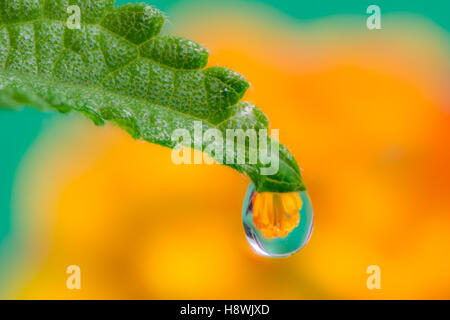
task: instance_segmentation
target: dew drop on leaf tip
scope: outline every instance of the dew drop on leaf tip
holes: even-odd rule
[[[313,212],[311,202],[307,191],[284,193],[269,193],[271,192],[257,193],[252,182],[247,191],[243,207],[242,216],[244,228],[247,240],[254,251],[261,255],[271,257],[286,257],[291,255],[305,246],[310,239],[313,227]]]

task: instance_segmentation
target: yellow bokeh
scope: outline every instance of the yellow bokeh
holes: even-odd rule
[[[420,20],[424,37],[413,38],[400,17],[385,18],[398,31],[379,36],[347,26],[334,19],[286,27],[270,21],[270,16],[254,14],[254,18],[233,15],[225,10],[218,16],[199,14],[198,19],[186,20],[178,13],[173,18],[182,34],[203,43],[212,52],[209,64],[226,66],[243,73],[252,85],[244,100],[253,101],[269,116],[272,128],[280,128],[280,140],[287,145],[299,162],[312,200],[315,216],[314,230],[310,243],[296,255],[281,260],[256,256],[246,244],[241,218],[241,208],[249,179],[226,167],[218,165],[174,165],[169,149],[136,141],[115,127],[98,128],[77,117],[64,120],[44,132],[24,162],[16,190],[18,230],[26,228],[27,266],[17,270],[15,277],[22,285],[11,292],[11,298],[102,298],[171,299],[194,298],[210,299],[399,298],[450,298],[450,287],[448,246],[450,242],[450,125],[449,98],[441,83],[448,80],[448,62],[441,39],[447,35]],[[65,268],[72,264],[80,265],[82,272],[82,291],[69,291],[65,286]],[[381,267],[382,290],[368,290],[366,268],[373,264]]]

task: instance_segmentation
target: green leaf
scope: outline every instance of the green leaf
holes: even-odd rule
[[[201,121],[203,132],[216,127],[225,135],[227,129],[267,129],[268,123],[263,113],[252,104],[240,101],[249,86],[246,80],[234,71],[220,67],[205,68],[208,60],[208,51],[196,43],[179,37],[159,35],[164,22],[164,16],[156,9],[140,4],[131,4],[115,8],[113,0],[1,0],[0,5],[0,107],[11,108],[28,105],[43,109],[54,109],[63,113],[78,111],[91,118],[98,126],[110,121],[127,130],[133,137],[172,148],[177,144],[171,137],[175,129],[183,128],[194,134],[195,123]],[[260,169],[267,166],[258,161],[254,164],[226,164],[240,172],[247,174],[255,183],[257,191],[285,192],[305,190],[299,168],[294,158],[285,147],[280,146],[280,165],[277,173],[270,175],[262,175]],[[78,4],[81,12],[81,29],[68,29],[67,21],[71,14],[67,13],[67,7]],[[246,143],[246,160],[252,147]],[[197,149],[205,150],[207,144],[205,140]]]

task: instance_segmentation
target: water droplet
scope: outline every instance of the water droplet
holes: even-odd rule
[[[242,215],[244,228],[247,240],[252,248],[260,255],[272,257],[285,257],[293,254],[305,246],[310,239],[313,227],[313,212],[311,202],[307,191],[303,191],[298,193],[284,194],[260,193],[256,193],[253,182],[248,188],[243,207]],[[296,205],[301,208],[290,213],[283,209],[287,208],[295,207]],[[258,210],[271,216],[265,216],[257,213]],[[278,208],[278,214],[269,208]],[[255,210],[255,200],[260,202],[256,204]]]

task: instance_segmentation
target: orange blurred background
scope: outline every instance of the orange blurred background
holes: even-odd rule
[[[423,17],[404,14],[383,15],[383,30],[371,31],[365,28],[365,16],[336,16],[300,22],[264,6],[245,3],[200,5],[180,3],[169,10],[170,31],[197,41],[210,50],[210,65],[226,66],[243,74],[253,86],[244,97],[259,106],[267,115],[273,128],[280,129],[280,140],[287,145],[300,164],[312,201],[315,215],[314,232],[308,245],[292,257],[280,259],[266,258],[255,255],[246,242],[241,219],[241,209],[249,179],[228,168],[217,165],[173,165],[169,149],[135,140],[111,125],[100,129],[79,116],[58,116],[48,122],[21,162],[14,185],[12,235],[0,248],[3,280],[0,296],[25,299],[347,299],[450,299],[450,152],[449,37],[447,32]],[[82,290],[66,289],[66,267],[73,264],[81,267]],[[381,270],[381,290],[369,290],[366,285],[369,265],[378,265]]]

